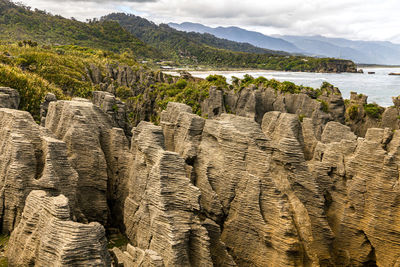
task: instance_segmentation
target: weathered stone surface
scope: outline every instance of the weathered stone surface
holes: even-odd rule
[[[321,142],[324,143],[340,142],[342,140],[347,140],[354,141],[357,139],[356,135],[352,132],[351,131],[350,127],[344,125],[337,122],[330,122],[328,123],[327,123],[322,134],[321,138]]]
[[[400,120],[398,119],[400,118],[399,115],[400,115],[399,110],[397,107],[390,107],[386,108],[382,115],[382,122],[381,124],[382,128],[389,128],[393,130],[397,130],[400,128],[399,125]]]
[[[261,266],[290,266],[327,264],[332,263],[329,248],[333,237],[324,213],[324,199],[319,193],[317,185],[310,177],[303,153],[304,143],[301,136],[301,126],[297,115],[273,113],[266,117],[263,129],[270,137],[266,137],[259,125],[251,119],[237,116],[224,114],[215,120],[206,120],[200,138],[198,134],[192,143],[189,138],[180,138],[181,143],[189,142],[198,152],[193,164],[193,182],[201,191],[201,212],[208,218],[204,224],[207,229],[211,244],[210,249],[214,263],[222,264],[222,266],[248,265]],[[175,117],[185,117],[189,109],[183,107],[177,108],[171,104],[164,114],[175,114]],[[163,116],[162,125],[167,129],[166,140],[172,136],[168,116]],[[188,133],[187,123],[175,128],[178,133]],[[180,147],[170,146],[178,152]]]
[[[45,129],[37,125],[29,113],[22,111],[7,109],[0,109],[0,210],[1,232],[6,233],[11,232],[20,219],[21,214],[24,207],[25,199],[30,192],[35,189],[42,189],[55,194],[63,194],[69,198],[73,215],[78,217],[81,216],[80,209],[76,202],[75,194],[78,177],[77,173],[70,164],[67,157],[67,148],[65,143],[56,139]]]
[[[113,128],[113,124],[109,116],[87,100],[75,99],[72,101],[59,101],[50,103],[48,113],[46,120],[46,128],[52,131],[59,139],[64,141],[67,145],[68,157],[72,165],[79,175],[77,183],[77,198],[78,204],[86,218],[80,218],[81,222],[92,221],[97,221],[106,225],[110,208],[113,216],[122,220],[122,214],[120,213],[123,209],[124,197],[127,193],[126,185],[125,172],[127,167],[128,151],[128,142],[122,130]],[[107,204],[107,198],[109,201],[110,207]]]
[[[189,164],[193,162],[198,153],[197,149],[200,142],[205,120],[202,118],[193,114],[191,108],[184,104],[170,102],[166,110],[161,113],[161,124],[165,138],[165,145],[167,150],[179,153]]]
[[[6,87],[0,87],[0,108],[7,108],[14,109],[18,109],[18,108],[20,101],[20,97],[18,91],[15,91],[17,90]]]
[[[209,90],[209,96],[202,105],[202,110],[205,115],[206,113],[209,118],[213,118],[218,116],[227,111],[225,109],[224,98],[224,94],[223,90],[218,88],[214,86],[211,86]]]
[[[115,248],[111,251],[114,263],[115,266],[134,267],[164,267],[163,259],[156,252],[147,249],[143,250],[139,248],[131,246],[129,243],[125,252],[118,248]]]
[[[68,200],[65,196],[61,195],[54,197],[44,191],[35,190],[31,192],[27,198],[25,207],[20,221],[11,235],[7,253],[10,265],[13,266],[110,266],[110,259],[108,254],[104,228],[99,223],[82,224],[74,222],[70,220],[70,209],[68,204]]]
[[[41,126],[45,126],[46,117],[47,115],[48,107],[51,101],[52,102],[57,101],[57,99],[55,95],[51,93],[47,93],[49,94],[46,94],[45,99],[43,102],[42,104],[41,102],[40,108]]]
[[[396,132],[394,136],[390,129],[368,129],[365,139],[353,140],[345,140],[328,144],[319,154],[316,171],[320,172],[326,176],[321,175],[319,179],[329,181],[324,186],[329,200],[327,207],[328,220],[335,235],[333,249],[337,266],[364,266],[368,264],[377,264],[377,266],[398,266],[400,254],[399,247],[399,230],[397,226],[399,189],[397,185],[398,175],[398,166],[397,168],[400,135]]]
[[[134,246],[143,250],[148,249],[155,251],[163,258],[163,263],[167,266],[212,266],[211,256],[209,250],[209,240],[206,229],[202,226],[196,213],[199,209],[199,201],[200,191],[190,183],[189,179],[186,175],[185,160],[176,153],[165,151],[164,138],[162,128],[142,121],[133,132],[131,152],[132,156],[129,181],[129,195],[125,203],[125,218],[126,233]]]
[[[125,103],[119,100],[112,94],[107,92],[99,91],[94,91],[93,94],[93,98],[92,100],[93,104],[100,108],[104,112],[110,116],[112,122],[114,122],[114,126],[123,129],[128,136],[130,136],[132,127],[130,125],[127,118],[126,112],[126,108]]]

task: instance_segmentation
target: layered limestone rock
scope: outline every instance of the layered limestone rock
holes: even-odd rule
[[[164,267],[163,258],[153,251],[148,249],[144,250],[140,249],[141,248],[134,247],[129,244],[128,243],[126,251],[122,251],[122,250],[118,248],[114,248],[111,250],[114,265],[119,266],[139,267],[141,266]]]
[[[350,126],[352,130],[357,136],[363,137],[366,135],[368,128],[389,128],[392,130],[396,130],[400,129],[400,103],[398,97],[392,97],[394,105],[390,107],[385,108],[373,103],[367,103],[368,96],[362,94],[358,94],[355,92],[351,92],[351,96],[349,100],[346,105],[346,125]]]
[[[98,223],[82,224],[70,221],[70,209],[67,198],[62,195],[54,197],[44,191],[34,190],[27,196],[26,204],[20,221],[11,235],[7,251],[10,266],[110,266],[110,258],[107,249],[107,242],[105,236],[105,229]]]
[[[399,257],[397,220],[399,191],[398,186],[398,157],[400,142],[400,134],[387,129],[369,129],[364,140],[359,138],[348,127],[337,122],[328,122],[318,136],[309,119],[300,120],[296,115],[277,112],[265,113],[261,129],[253,120],[231,115],[223,115],[215,120],[204,120],[191,114],[189,108],[183,105],[170,103],[161,120],[168,148],[184,156],[190,154],[187,164],[193,167],[190,173],[192,181],[201,191],[200,211],[219,234],[213,237],[210,229],[206,227],[211,241],[221,242],[223,248],[219,253],[211,246],[211,255],[221,255],[225,253],[239,265],[270,266],[384,266],[396,266]],[[218,257],[213,257],[213,263],[218,262]]]
[[[349,129],[343,135],[343,140],[334,139],[324,144],[318,144],[315,155],[314,166],[315,173],[318,173],[321,186],[325,191],[326,205],[328,221],[335,236],[332,249],[335,256],[335,262],[337,266],[387,266],[396,266],[400,264],[398,213],[398,202],[400,191],[398,184],[399,171],[398,171],[400,136],[397,132],[393,133],[390,129],[376,129],[372,128],[367,131],[365,139],[360,137],[357,141],[351,134]]]
[[[14,109],[18,109],[18,108],[20,101],[20,97],[18,91],[15,91],[17,90],[6,87],[0,87],[0,108],[7,108]]]
[[[199,203],[200,190],[192,185],[186,174],[184,159],[174,152],[166,151],[162,128],[142,121],[133,132],[131,152],[132,156],[129,177],[129,195],[126,200],[124,217],[127,235],[135,247],[142,250],[148,249],[157,253],[165,266],[212,266],[212,261],[209,246],[209,239],[206,228],[203,227],[197,214],[200,208]]]
[[[76,202],[76,187],[78,180],[78,175],[69,162],[67,156],[67,148],[65,143],[54,138],[54,136],[45,129],[37,125],[30,114],[27,112],[8,109],[0,109],[0,211],[1,233],[7,233],[11,232],[20,220],[21,214],[25,204],[25,199],[32,190],[37,189],[42,189],[55,194],[63,194],[69,198],[72,212],[74,217],[81,217],[80,209]]]
[[[101,110],[110,116],[112,121],[115,122],[115,127],[122,128],[125,132],[126,135],[130,135],[132,127],[130,125],[127,118],[126,112],[126,108],[125,103],[119,100],[112,94],[107,92],[98,91],[93,92],[93,97],[92,101],[94,105],[98,106]]]
[[[66,143],[68,157],[73,167],[79,173],[79,178],[77,181],[77,203],[85,216],[78,221],[97,221],[106,225],[110,215],[116,218],[111,221],[116,224],[123,223],[122,214],[124,199],[127,194],[126,181],[125,177],[128,164],[128,141],[122,129],[113,127],[114,123],[109,116],[87,100],[79,99],[75,99],[72,101],[59,101],[50,103],[46,120],[46,128],[53,132],[55,136]],[[111,214],[108,213],[110,208]],[[111,204],[109,208],[107,204]]]
[[[238,91],[224,91],[215,87],[211,87],[209,93],[210,97],[202,104],[202,113],[207,114],[209,118],[215,118],[226,112],[253,119],[260,124],[265,113],[272,111],[278,111],[286,113],[296,114],[302,118],[311,118],[318,139],[325,124],[330,121],[337,121],[344,124],[345,116],[345,107],[343,99],[339,90],[331,85],[326,85],[317,96],[315,91],[309,91],[305,89],[299,93],[282,92],[269,87],[267,88],[260,86],[251,85]]]
[[[51,102],[57,101],[57,97],[53,94],[51,93],[47,93],[49,94],[46,94],[44,101],[41,103],[40,108],[41,126],[45,126],[46,117],[47,115],[48,107]]]
[[[192,114],[187,106],[170,103],[162,116],[161,123],[163,127],[167,146],[185,157],[185,151],[197,151],[196,156],[186,164],[193,166],[191,174],[192,181],[201,191],[200,203],[202,215],[208,217],[206,226],[212,244],[211,251],[213,262],[221,266],[247,265],[262,266],[293,266],[327,264],[332,263],[329,248],[333,237],[324,213],[324,200],[318,189],[316,182],[311,179],[303,154],[304,143],[301,137],[301,125],[296,115],[273,112],[267,115],[263,124],[264,134],[259,125],[251,119],[237,116],[224,114],[215,120],[204,120]]]

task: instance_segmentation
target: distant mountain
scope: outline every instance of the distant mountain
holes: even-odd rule
[[[222,27],[212,28],[201,24],[186,22],[180,24],[172,23],[167,24],[171,27],[181,31],[192,32],[204,33],[208,33],[213,35],[217,37],[237,42],[245,43],[249,43],[258,47],[272,50],[276,50],[285,51],[293,53],[299,53],[304,52],[291,43],[285,40],[278,38],[267,36],[258,32],[250,31],[241,28],[235,27]]]
[[[281,38],[294,44],[308,54],[315,54],[324,56],[349,59],[355,61],[356,63],[377,64],[397,65],[400,64],[400,45],[389,42],[371,41],[357,41],[340,38],[329,38],[321,36],[278,36]]]
[[[400,65],[400,45],[389,42],[369,41],[357,41],[340,38],[329,38],[321,36],[286,36],[276,35],[272,37],[257,32],[251,31],[236,27],[221,27],[213,28],[197,23],[184,22],[180,24],[172,23],[168,25],[179,30],[190,32],[208,33],[220,38],[225,38],[229,40],[240,42],[246,42],[259,47],[276,50],[280,50],[295,53],[300,53],[311,56],[340,58],[352,60],[358,63],[373,64]]]

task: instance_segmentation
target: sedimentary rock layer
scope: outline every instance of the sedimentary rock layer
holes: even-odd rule
[[[20,99],[20,97],[18,91],[15,90],[7,87],[0,87],[0,108],[4,108],[17,109],[19,105]]]
[[[200,190],[191,184],[186,174],[184,159],[176,153],[165,150],[162,128],[142,121],[133,132],[131,153],[132,157],[129,180],[129,195],[126,200],[124,217],[126,229],[126,233],[133,245],[143,250],[148,249],[152,250],[161,256],[166,266],[211,266],[212,262],[209,247],[209,238],[206,230],[201,224],[200,220],[196,214],[199,209],[199,202]]]
[[[75,192],[78,179],[78,175],[69,162],[67,156],[67,148],[65,143],[56,139],[51,133],[36,124],[31,115],[27,112],[8,109],[0,109],[0,211],[1,232],[6,233],[11,232],[20,219],[27,195],[34,189],[42,189],[55,194],[63,194],[69,198],[73,216],[81,216],[80,209],[76,202]]]
[[[82,224],[74,222],[70,220],[70,208],[68,204],[68,200],[65,196],[61,195],[53,197],[44,191],[35,190],[31,192],[27,198],[25,207],[20,221],[11,235],[7,252],[10,265],[13,266],[110,266],[110,258],[106,248],[107,244],[104,228],[98,223]]]
[[[124,176],[127,165],[128,142],[122,129],[118,128],[113,128],[114,123],[109,116],[87,100],[81,99],[75,99],[72,101],[59,101],[50,103],[46,120],[46,128],[55,134],[55,136],[66,143],[68,153],[68,157],[74,169],[78,172],[79,176],[77,183],[77,201],[79,206],[84,214],[84,218],[80,218],[80,221],[97,221],[103,224],[107,224],[108,220],[110,208],[113,215],[118,219],[113,222],[122,221],[123,200],[125,195],[127,194]],[[106,203],[109,198],[110,207]]]

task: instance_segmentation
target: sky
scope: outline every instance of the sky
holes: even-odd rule
[[[210,26],[236,26],[270,35],[274,34],[289,35],[322,35],[328,37],[341,37],[356,40],[362,40],[391,41],[400,44],[400,0],[394,0],[248,0],[119,0],[115,1],[97,0],[82,1],[76,0],[59,1],[55,0],[19,0],[23,4],[69,18],[72,17],[84,21],[91,18],[98,17],[114,12],[131,13],[148,19],[157,23],[180,22],[191,22],[200,23]]]

